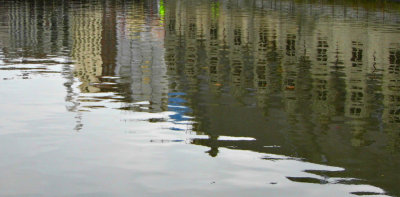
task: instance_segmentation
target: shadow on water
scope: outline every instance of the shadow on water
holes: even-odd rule
[[[103,110],[118,111],[128,113],[142,112],[138,120],[168,128],[170,132],[187,133],[194,136],[188,139],[150,139],[150,143],[188,143],[207,147],[205,153],[212,157],[220,157],[221,151],[242,150],[265,154],[262,159],[270,161],[285,160],[294,164],[286,164],[289,168],[302,162],[344,168],[330,171],[324,168],[311,167],[303,177],[286,176],[287,180],[298,183],[359,185],[366,184],[380,187],[389,195],[400,195],[398,188],[400,159],[400,28],[399,4],[386,2],[356,1],[288,1],[262,0],[240,1],[190,1],[173,0],[123,1],[37,1],[0,1],[0,72],[9,74],[1,80],[31,79],[38,75],[50,75],[60,73],[64,80],[65,96],[68,111],[74,113],[76,131],[84,132],[87,113]],[[375,191],[353,191],[353,195],[381,195]]]

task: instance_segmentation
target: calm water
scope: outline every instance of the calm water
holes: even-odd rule
[[[54,0],[10,1],[0,0],[0,196],[283,196],[400,196],[400,3],[364,1],[208,0],[144,0],[60,1]]]

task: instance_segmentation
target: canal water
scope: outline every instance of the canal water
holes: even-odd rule
[[[400,196],[400,4],[383,1],[263,0],[69,0],[0,0],[0,196],[174,196],[301,196],[308,197],[333,196]]]

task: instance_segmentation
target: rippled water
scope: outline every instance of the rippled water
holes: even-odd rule
[[[363,1],[209,0],[154,0],[132,1],[124,0],[58,1],[54,0],[10,1],[0,0],[0,196],[258,196],[399,196],[400,166],[400,3]]]

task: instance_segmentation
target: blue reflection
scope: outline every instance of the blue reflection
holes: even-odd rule
[[[179,92],[172,92],[168,94],[168,111],[172,111],[176,113],[175,114],[168,116],[174,121],[171,121],[179,125],[179,122],[189,120],[190,118],[185,117],[185,114],[189,113],[192,111],[189,107],[182,105],[187,102],[186,100],[177,96],[185,96],[186,94],[187,93]],[[172,130],[179,130],[181,129],[175,128]]]

